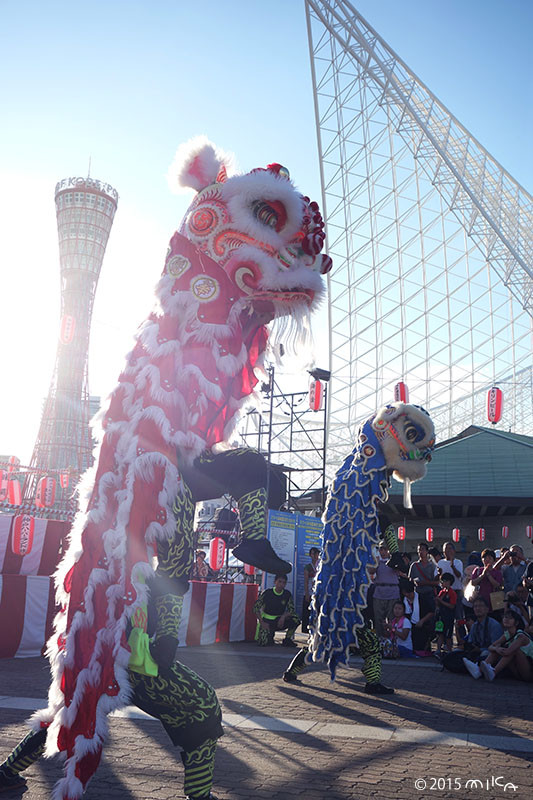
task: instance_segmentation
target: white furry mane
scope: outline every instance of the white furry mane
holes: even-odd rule
[[[174,192],[178,193],[191,188],[199,191],[216,182],[223,166],[228,174],[234,170],[234,157],[220,150],[203,135],[193,138],[179,146],[167,175],[167,179],[170,187]]]

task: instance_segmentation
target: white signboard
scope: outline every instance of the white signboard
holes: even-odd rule
[[[267,537],[278,556],[293,565],[293,571],[287,575],[287,584],[286,588],[295,596],[295,572],[294,568],[295,560],[296,536],[296,517],[293,513],[268,510],[268,530]],[[264,573],[262,589],[271,588],[274,582],[274,575]]]

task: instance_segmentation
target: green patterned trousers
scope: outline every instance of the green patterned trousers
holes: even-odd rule
[[[362,672],[365,678],[367,684],[376,684],[381,682],[382,666],[382,657],[378,637],[368,625],[357,629],[357,637],[359,650],[363,660]],[[308,652],[308,648],[302,648],[291,662],[285,674],[289,674],[295,677],[304,671],[307,665],[305,659]]]
[[[184,790],[189,797],[198,800],[209,797],[213,779],[213,771],[217,739],[223,735],[220,707],[214,689],[191,669],[176,662],[168,669],[160,669],[157,677],[151,677],[129,670],[129,681],[133,690],[132,701],[142,710],[161,721],[173,744],[183,749],[181,756],[184,767]],[[30,731],[0,766],[0,791],[2,787],[2,775],[11,778],[31,766],[44,753],[47,731],[44,727],[37,731]]]

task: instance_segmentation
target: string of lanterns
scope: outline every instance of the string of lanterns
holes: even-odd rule
[[[494,425],[500,421],[503,413],[503,392],[500,388],[493,386],[488,390],[487,397],[487,417],[489,422]],[[407,386],[402,380],[394,385],[394,401],[397,402],[409,403],[409,391]]]
[[[500,421],[503,411],[503,391],[494,385],[488,392],[487,397],[487,416],[490,423],[495,424]],[[405,403],[409,403],[409,393],[407,385],[403,381],[399,381],[394,387],[394,400]],[[406,530],[405,526],[399,526],[397,533],[399,541],[404,541],[406,537]],[[432,542],[434,537],[434,528],[428,527],[425,532],[427,543]],[[453,528],[452,533],[452,538],[455,543],[460,541],[460,528]],[[485,541],[486,531],[484,528],[478,528],[478,538],[480,542]],[[533,535],[533,526],[526,526],[526,534],[527,538],[531,539]],[[509,526],[502,526],[502,536],[505,540],[509,535]]]
[[[70,467],[58,470],[52,469],[46,471],[53,474],[48,474],[40,478],[38,482],[35,497],[33,502],[22,503],[22,490],[17,475],[21,473],[42,473],[41,468],[21,466],[20,461],[16,456],[10,456],[7,461],[0,462],[0,503],[4,506],[18,506],[30,509],[36,508],[42,510],[51,508],[55,505],[57,486],[57,479],[52,475],[57,475],[61,489],[66,490],[75,471]]]
[[[399,526],[397,530],[397,536],[399,541],[404,541],[406,538],[406,526]],[[426,542],[431,543],[434,539],[434,528],[428,527],[425,531]],[[452,533],[452,538],[455,543],[460,542],[461,533],[460,528],[453,528]],[[485,541],[486,535],[486,528],[479,528],[477,532],[478,534],[478,540],[481,542]],[[533,538],[533,525],[527,525],[525,529],[526,536],[529,540]],[[502,538],[507,539],[509,536],[509,526],[502,526],[501,532]]]
[[[19,473],[41,473],[43,472],[42,468],[25,465],[21,465],[20,460],[15,456],[10,456],[7,461],[0,461],[0,471],[7,469],[8,474]],[[69,476],[76,472],[73,467],[69,466],[69,467],[59,469],[47,468],[46,472],[52,475],[56,475],[60,477],[64,475],[68,485]]]
[[[20,483],[15,476],[9,475],[8,471],[0,469],[0,502],[6,502],[11,505],[21,505],[22,499],[22,492]],[[57,482],[56,479],[50,476],[44,476],[38,481],[34,504],[38,508],[51,508],[55,503]],[[68,472],[60,475],[60,486],[64,489],[68,488],[70,476]]]

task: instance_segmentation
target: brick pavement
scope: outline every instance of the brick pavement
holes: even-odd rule
[[[531,686],[507,680],[491,684],[440,671],[434,664],[384,664],[384,680],[398,689],[393,696],[378,698],[362,694],[363,680],[359,669],[342,669],[333,685],[324,669],[313,669],[304,673],[301,684],[285,685],[279,678],[292,654],[279,646],[262,651],[248,644],[179,649],[179,658],[214,683],[228,724],[217,753],[215,791],[222,800],[290,800],[357,800],[370,797],[380,800],[479,798],[531,797],[533,769]],[[182,763],[157,722],[144,718],[114,718],[111,722],[111,735],[102,763],[85,796],[87,800],[172,800],[182,798]],[[0,696],[7,697],[45,698],[48,679],[47,663],[41,659],[0,661]],[[23,800],[43,800],[50,797],[51,787],[61,773],[57,761],[41,761],[26,772],[29,782]],[[5,707],[0,700],[2,754],[20,739],[28,711]],[[516,790],[490,787],[491,775],[518,786]],[[426,790],[417,791],[416,780],[426,779]],[[472,780],[483,781],[483,788],[467,786]],[[473,740],[486,741],[488,747],[471,744]],[[452,741],[451,734],[461,734],[461,739]],[[278,729],[260,729],[266,724]]]

